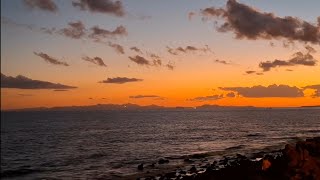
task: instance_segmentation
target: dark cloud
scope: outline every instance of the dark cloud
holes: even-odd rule
[[[103,0],[79,0],[77,1],[73,1],[72,4],[74,7],[78,7],[82,10],[88,10],[92,12],[95,12],[109,14],[120,17],[125,15],[124,9],[121,1]]]
[[[115,43],[109,42],[108,41],[108,45],[114,49],[117,53],[121,54],[125,54],[125,52],[123,46],[120,45]]]
[[[262,71],[269,71],[273,68],[279,67],[290,66],[302,65],[307,66],[316,66],[317,64],[317,60],[310,54],[316,51],[311,47],[306,45],[306,49],[309,51],[306,53],[298,52],[294,54],[292,58],[288,60],[281,60],[275,59],[277,60],[271,61],[261,62],[259,65],[260,68],[264,70]]]
[[[302,20],[296,17],[287,16],[283,18],[282,17],[278,17],[271,13],[267,13],[261,12],[251,7],[244,4],[239,3],[235,0],[228,0],[225,9],[219,8],[208,8],[201,10],[201,13],[204,18],[212,18],[219,17],[223,19],[225,23],[218,25],[217,30],[220,32],[231,32],[235,33],[237,39],[241,39],[245,38],[254,40],[257,39],[277,39],[282,38],[286,39],[290,41],[295,41],[308,42],[316,44],[320,44],[320,30],[319,26],[310,23]]]
[[[138,48],[134,46],[135,47],[131,47],[130,50],[132,50],[138,53],[143,54],[143,52]]]
[[[231,93],[228,93],[227,92],[226,97],[228,97],[232,98],[236,96],[234,92],[229,92]]]
[[[32,8],[36,8],[46,11],[53,12],[57,12],[58,10],[58,9],[55,3],[51,0],[24,0],[24,2],[28,7]]]
[[[163,97],[155,95],[137,95],[133,96],[129,96],[129,98],[134,99],[141,99],[146,98],[159,99],[163,99]]]
[[[157,55],[153,53],[152,53],[148,56],[150,56],[150,58],[154,61],[152,62],[154,66],[162,66],[162,61],[160,57],[160,56]]]
[[[103,58],[97,57],[91,58],[87,56],[83,56],[82,59],[89,62],[93,63],[100,66],[107,67],[107,66],[102,59]]]
[[[298,88],[294,86],[282,85],[277,85],[273,84],[275,85],[264,86],[260,86],[246,87],[220,87],[221,90],[236,92],[244,97],[254,98],[271,97],[303,97],[304,95],[302,89]]]
[[[48,55],[44,53],[40,52],[41,53],[34,52],[34,54],[40,57],[47,62],[51,64],[58,65],[68,66],[70,65],[65,62],[59,61],[59,60]]]
[[[133,57],[130,57],[129,55],[129,59],[134,62],[138,64],[139,65],[143,65],[147,66],[151,65],[150,61],[141,56],[137,55]]]
[[[174,70],[175,67],[173,63],[171,62],[169,62],[169,63],[165,65],[169,70]]]
[[[55,89],[53,91],[57,92],[61,92],[70,91],[67,89]]]
[[[117,77],[113,78],[107,78],[107,80],[104,80],[99,83],[107,83],[122,84],[132,82],[139,82],[144,80],[142,79],[133,78],[121,77]]]
[[[119,36],[126,36],[128,33],[125,27],[123,26],[119,26],[115,29],[111,31],[106,29],[100,28],[99,26],[95,26],[91,28],[91,33],[89,34],[89,38],[91,38],[97,41],[101,41],[101,39],[106,38],[114,37]]]
[[[223,94],[219,95],[205,96],[196,97],[191,99],[186,99],[189,101],[207,101],[218,100],[223,98]]]
[[[248,70],[250,71],[246,71],[246,74],[253,74],[257,72],[255,71]]]
[[[214,62],[227,65],[230,65],[231,63],[224,60],[222,60],[216,59]]]
[[[81,21],[77,21],[75,22],[70,22],[68,23],[68,27],[66,28],[61,29],[59,32],[59,34],[61,34],[67,37],[75,39],[79,39],[83,38],[86,34],[86,29],[84,25]]]
[[[207,45],[203,48],[199,48],[192,46],[186,46],[185,48],[181,47],[173,48],[167,46],[167,50],[170,54],[174,55],[178,55],[180,53],[198,52],[202,52],[206,53],[208,52],[212,52],[210,48]]]
[[[1,88],[8,88],[27,89],[71,89],[76,88],[76,87],[65,85],[57,83],[47,82],[48,81],[33,80],[24,76],[20,75],[19,75],[15,77],[7,76],[1,73]]]

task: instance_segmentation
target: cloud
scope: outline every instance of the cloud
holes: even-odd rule
[[[141,56],[137,55],[133,57],[129,56],[129,59],[139,65],[143,65],[147,66],[151,65],[150,61]]]
[[[252,71],[250,70],[245,72],[248,74],[252,74],[257,72],[256,71]]]
[[[73,1],[72,4],[74,7],[78,7],[82,10],[88,10],[91,12],[103,13],[112,15],[116,16],[121,17],[125,15],[124,9],[121,1],[103,0],[79,0],[77,1]]]
[[[115,43],[109,42],[108,41],[108,46],[112,47],[117,53],[121,54],[125,54],[125,52],[123,46],[120,45]]]
[[[27,29],[33,31],[35,31],[43,33],[52,35],[53,34],[57,31],[55,30],[57,29],[53,28],[37,27],[37,26],[30,24],[26,24],[14,22],[14,21],[6,17],[1,16],[1,24],[2,24],[18,27]]]
[[[135,47],[131,47],[130,50],[132,50],[138,53],[143,54],[143,52],[138,48],[134,46]]]
[[[210,48],[206,45],[205,48],[199,48],[192,46],[186,46],[185,48],[181,47],[173,48],[167,46],[167,50],[170,54],[174,55],[178,55],[180,53],[198,52],[200,52],[198,51],[206,53],[208,52],[212,52]]]
[[[283,17],[278,17],[272,13],[267,13],[261,12],[251,7],[244,4],[239,3],[235,0],[228,0],[225,8],[208,8],[200,10],[202,15],[204,19],[217,18],[221,18],[224,22],[216,27],[219,32],[233,32],[236,36],[237,39],[242,39],[244,38],[253,40],[260,39],[278,39],[282,38],[291,41],[296,41],[307,42],[316,44],[320,44],[320,30],[319,25],[312,24],[296,17],[289,16]]]
[[[107,66],[102,59],[103,58],[97,57],[91,58],[87,56],[83,56],[82,59],[84,60],[100,66],[107,67]]]
[[[119,26],[117,27],[113,30],[109,30],[98,27],[100,26],[95,26],[91,28],[91,32],[88,37],[94,39],[96,41],[101,41],[101,39],[106,38],[114,37],[119,36],[125,36],[129,34],[124,26]]]
[[[51,0],[24,0],[25,5],[26,5],[31,8],[34,9],[32,8],[37,8],[41,10],[52,12],[57,12],[58,10],[58,9],[55,3]]]
[[[302,89],[296,87],[296,86],[281,85],[277,85],[273,84],[275,85],[264,86],[258,85],[260,86],[246,87],[220,87],[221,90],[228,91],[236,92],[244,97],[253,98],[272,97],[303,97],[304,95]]]
[[[303,89],[310,89],[315,90],[313,95],[311,96],[314,97],[320,97],[320,84],[316,85],[311,85],[303,87]]]
[[[55,89],[53,91],[57,92],[61,92],[70,91],[67,89]]]
[[[228,97],[232,98],[236,96],[234,92],[229,92],[231,93],[228,93],[227,92],[226,97]]]
[[[222,60],[216,59],[214,62],[227,65],[230,65],[231,63],[224,60]]]
[[[100,83],[107,83],[122,84],[132,82],[139,82],[144,80],[142,79],[133,78],[121,77],[116,77],[114,78],[107,78],[107,80],[100,81]]]
[[[81,21],[78,21],[74,22],[70,22],[68,23],[68,27],[66,28],[61,29],[59,32],[61,34],[67,37],[75,39],[79,39],[83,38],[86,34],[86,29],[84,25]]]
[[[188,19],[191,21],[194,15],[195,17],[196,13],[194,12],[189,12],[188,15]]]
[[[38,80],[33,80],[24,76],[20,75],[19,75],[15,77],[7,76],[1,73],[1,88],[8,88],[27,89],[72,89],[77,87],[65,85],[61,84]]]
[[[41,53],[34,52],[34,54],[40,57],[47,62],[51,64],[57,65],[68,66],[70,65],[65,62],[59,61],[59,60],[48,55],[44,53],[40,52]]]
[[[173,63],[171,62],[169,62],[169,63],[165,65],[169,70],[174,70],[175,67]]]
[[[296,52],[294,55],[293,53],[293,57],[288,60],[281,60],[275,59],[277,60],[271,61],[261,62],[259,65],[260,68],[264,70],[262,71],[269,71],[273,68],[285,66],[295,66],[299,65],[310,66],[316,66],[317,64],[317,60],[311,54],[311,53],[316,52],[312,47],[308,46],[306,46],[306,48],[308,52],[304,54],[304,53],[300,52]]]
[[[129,96],[129,98],[134,99],[143,99],[148,98],[158,100],[164,100],[165,98],[160,96],[154,95],[136,95],[134,96]]]
[[[213,101],[211,100],[215,101],[213,100],[218,100],[223,98],[223,94],[219,95],[205,96],[196,97],[191,99],[186,99],[189,101]]]

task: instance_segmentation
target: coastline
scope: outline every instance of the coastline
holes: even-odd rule
[[[140,173],[129,176],[118,178],[121,179],[134,179],[145,180],[160,179],[158,180],[167,179],[200,180],[217,179],[253,179],[269,180],[276,179],[290,179],[294,180],[305,179],[312,179],[316,180],[320,179],[320,137],[314,137],[303,141],[299,141],[294,144],[287,144],[280,150],[268,152],[261,152],[249,157],[239,154],[232,157],[224,157],[217,161],[211,161],[204,157],[196,157],[201,161],[196,161],[191,157],[186,157],[184,160],[184,165],[175,165],[168,162],[163,162],[161,158],[157,163],[150,165],[140,164],[138,168],[139,168]],[[167,164],[167,167],[157,171],[152,171],[152,169],[162,164]]]

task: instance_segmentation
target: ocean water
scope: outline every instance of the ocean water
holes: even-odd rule
[[[99,178],[106,179],[115,179],[138,173],[137,167],[139,163],[149,164],[165,157],[170,159],[170,163],[164,166],[181,163],[186,156],[195,154],[215,158],[236,153],[248,154],[256,152],[278,149],[287,143],[297,140],[320,135],[320,109],[265,109],[199,110],[145,111],[101,111],[79,112],[1,112],[1,175],[3,179],[95,179]]]

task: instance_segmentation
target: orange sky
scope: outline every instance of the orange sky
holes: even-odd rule
[[[179,6],[174,2],[165,1],[149,5],[160,8],[152,12],[130,1],[123,1],[122,8],[115,11],[96,12],[90,9],[82,11],[65,2],[55,2],[57,9],[42,9],[36,6],[29,8],[21,1],[1,1],[2,18],[1,37],[1,73],[5,76],[1,76],[1,109],[13,109],[33,107],[46,107],[80,105],[133,103],[143,105],[155,104],[165,106],[198,106],[204,104],[211,104],[239,106],[284,107],[320,105],[319,93],[320,79],[320,29],[317,22],[319,2],[310,0],[308,12],[295,11],[302,1],[292,1],[292,7],[270,5],[278,2],[260,1],[262,2],[241,1],[213,2],[201,1]],[[249,12],[266,17],[265,11],[275,13],[270,21],[289,16],[297,18],[302,22],[309,22],[318,32],[314,37],[310,38],[281,34],[274,37],[264,30],[259,34],[250,34],[234,24],[226,32],[216,31],[215,19],[221,24],[229,20],[203,13],[205,8],[216,7],[224,8],[225,16],[233,16],[227,8],[234,8],[232,3],[239,3],[239,11],[246,11],[240,7],[249,7]],[[24,87],[26,82],[12,82],[18,74],[31,79],[27,84],[38,80],[56,84],[51,88],[42,86],[37,88]],[[104,80],[118,77],[142,79],[134,82],[116,83],[98,83]],[[278,60],[288,65],[277,65],[267,70],[258,65],[264,62],[274,62]],[[74,23],[78,31],[82,30],[78,37],[66,33],[68,29],[76,28],[67,23]],[[64,91],[55,91],[57,82],[63,85],[78,87],[70,89],[63,87]],[[105,29],[105,36],[94,34],[93,27]],[[102,66],[94,57],[99,57],[106,66]],[[236,88],[238,90],[224,90],[219,87]],[[160,9],[165,7],[169,7],[165,15]],[[83,60],[85,56],[92,58],[91,62]],[[113,44],[123,48],[124,52],[119,51]],[[132,47],[138,47],[142,53],[134,51]],[[236,97],[227,97],[227,93],[233,93]],[[144,96],[144,98],[129,98],[137,95]],[[241,39],[235,36],[242,30]],[[43,30],[55,29],[50,33]],[[176,54],[170,53],[169,49],[173,49]],[[162,63],[155,64],[154,60],[158,60]],[[40,57],[41,52],[48,57]],[[168,68],[168,64],[173,65],[173,69]],[[256,71],[250,75],[246,71]],[[187,17],[194,11],[192,18]],[[116,14],[122,10],[124,14]],[[137,55],[144,59],[136,59]],[[61,64],[66,62],[68,66]],[[298,52],[302,55],[294,54]]]

